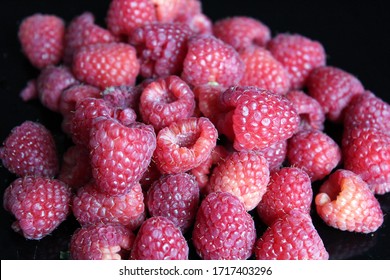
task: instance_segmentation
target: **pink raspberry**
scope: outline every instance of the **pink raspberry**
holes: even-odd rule
[[[59,66],[49,66],[43,69],[37,79],[37,85],[38,95],[41,102],[44,106],[55,112],[59,111],[59,105],[62,93],[66,89],[78,83],[77,81],[71,72],[67,67]]]
[[[328,179],[321,186],[318,193],[315,198],[316,210],[320,217],[330,226],[343,230],[366,233],[374,232],[383,224],[383,214],[379,203],[366,183],[359,176],[352,172],[347,170],[340,169],[332,173]]]
[[[312,40],[299,34],[294,34],[280,33],[268,42],[267,47],[274,57],[284,65],[289,75],[292,89],[299,89],[305,86],[308,77],[312,70],[317,68],[326,64],[326,54],[324,49],[320,42]]]
[[[72,206],[73,214],[82,226],[99,223],[117,223],[123,225],[132,230],[137,229],[143,221],[145,216],[145,211],[144,198],[140,184],[138,183],[133,184],[132,188],[125,194],[113,196],[100,192],[97,187],[94,181],[91,182],[82,187],[77,190],[77,194],[73,198]]]
[[[351,101],[345,109],[345,111],[343,123],[344,127],[350,128],[363,125],[371,127],[376,128],[389,135],[390,127],[390,105],[386,102],[373,94],[372,92],[367,91],[362,94],[353,97]]]
[[[14,127],[3,143],[3,147],[0,147],[0,158],[2,161],[3,166],[13,173],[21,177],[29,175],[33,176],[54,177],[58,172],[59,167],[56,144],[50,131],[40,123],[29,121],[24,121],[21,125]]]
[[[161,22],[172,22],[180,13],[188,1],[186,0],[151,0],[153,3],[156,10],[156,16],[158,21]]]
[[[239,84],[243,86],[254,86],[268,90],[274,93],[283,95],[286,94],[290,87],[290,79],[287,72],[281,63],[275,59],[269,51],[261,47],[257,47],[248,47],[240,52],[240,56],[245,65],[245,70],[243,78],[240,80]]]
[[[311,129],[324,130],[325,114],[321,106],[317,100],[308,95],[304,92],[299,90],[293,90],[288,92],[286,96],[291,102],[293,106],[296,110],[300,118],[299,130]]]
[[[342,150],[344,161],[344,168],[353,172],[360,176],[369,186],[372,191],[377,194],[382,194],[390,192],[390,136],[382,131],[369,126],[357,126],[355,127],[346,127],[344,133],[342,140]]]
[[[212,29],[213,23],[211,19],[205,14],[201,12],[194,14],[190,14],[180,13],[174,22],[188,25],[191,30],[192,30],[194,34],[201,35],[212,35]]]
[[[114,43],[102,43],[84,46],[78,49],[74,54],[72,69],[74,74],[77,79],[83,82],[103,89],[110,86],[130,85],[134,85],[139,72],[140,67],[139,62],[136,56],[136,50],[131,45],[123,43]]]
[[[215,167],[212,173],[208,187],[208,192],[215,192],[220,191],[232,193],[234,195],[243,203],[246,210],[249,211],[255,208],[261,200],[266,190],[269,179],[269,168],[267,160],[259,153],[253,152],[234,152],[229,155]]]
[[[128,256],[135,239],[135,235],[132,231],[121,225],[117,224],[105,224],[99,223],[77,229],[72,236],[69,247],[71,259],[76,260],[119,260],[128,258]]]
[[[254,221],[243,205],[236,196],[226,192],[216,192],[208,195],[202,202],[197,213],[193,232],[192,233],[192,241],[195,247],[196,252],[202,259],[225,260],[243,260],[247,259],[251,256],[256,237],[256,233]]]
[[[323,179],[325,176],[329,175],[334,168],[341,162],[341,150],[337,143],[332,138],[322,131],[314,130],[304,130],[297,133],[288,140],[288,144],[287,159],[290,165],[296,167],[300,168],[307,172],[312,182]]]
[[[309,215],[298,210],[294,210],[278,219],[272,224],[256,242],[254,249],[256,260],[327,260],[329,255],[320,236],[315,228]]]
[[[338,68],[330,66],[324,66],[313,70],[308,78],[307,83],[308,94],[317,100],[323,108],[324,112],[329,120],[341,122],[343,118],[343,111],[354,96],[364,93],[364,88],[360,81],[353,75]]]
[[[128,126],[124,126],[115,119],[102,117],[95,121],[91,130],[89,145],[93,177],[99,190],[110,195],[119,195],[127,192],[141,179],[149,164],[156,146],[156,137],[152,127],[139,123],[134,123]]]
[[[130,259],[137,260],[187,260],[188,258],[189,250],[188,245],[179,228],[176,227],[172,221],[167,218],[159,216],[148,218],[142,225],[137,234],[131,253]]]
[[[177,121],[191,117],[194,112],[195,104],[195,100],[193,92],[187,84],[177,76],[170,76],[158,79],[146,86],[141,95],[139,107],[142,118],[144,122],[153,125],[156,131],[157,131]]]
[[[93,86],[82,84],[75,84],[62,91],[59,102],[59,111],[63,116],[67,116],[72,115],[76,108],[76,104],[80,101],[88,97],[93,98],[101,98],[101,93],[99,88]]]
[[[153,1],[147,0],[111,0],[107,13],[106,20],[108,28],[112,33],[118,36],[128,36],[132,34],[136,28],[156,21],[156,12],[155,7]]]
[[[197,86],[209,83],[217,83],[223,86],[236,85],[242,78],[244,71],[244,64],[235,49],[229,45],[211,35],[199,35],[191,38],[188,43],[188,51],[183,66],[182,78],[191,85]]]
[[[48,235],[56,229],[67,217],[70,211],[71,190],[65,183],[55,179],[44,178],[36,176],[32,177],[27,176],[23,178],[19,178],[12,182],[10,186],[5,190],[4,197],[4,208],[15,216],[16,220],[11,226],[16,232],[20,232],[28,239],[40,239]]]
[[[68,148],[63,155],[61,167],[58,177],[58,179],[65,183],[70,187],[75,190],[89,182],[92,177],[92,172],[89,159],[89,151],[84,146],[75,145]]]
[[[226,43],[231,45],[237,50],[242,50],[248,47],[256,45],[259,46],[265,46],[271,37],[271,33],[269,28],[263,23],[256,19],[250,17],[244,16],[233,16],[216,21],[213,26],[213,35],[220,39]]]
[[[154,160],[160,171],[163,173],[171,174],[185,172],[190,170],[198,166],[207,159],[216,145],[218,134],[213,124],[206,118],[200,117],[202,118],[190,118],[177,121],[166,127],[160,130],[157,136],[157,145],[154,154]]]
[[[297,209],[304,213],[310,214],[311,205],[313,197],[313,193],[310,179],[306,172],[301,169],[293,167],[284,167],[277,171],[271,172],[268,186],[266,192],[262,198],[256,209],[259,216],[263,222],[270,226],[276,219],[281,218],[286,214],[295,209]]]
[[[194,177],[186,173],[177,173],[179,174],[164,175],[154,182],[147,193],[146,200],[147,208],[151,216],[162,216],[167,218],[173,222],[184,234],[193,224],[196,212],[198,208],[199,200],[199,187]]]
[[[46,66],[59,64],[63,56],[63,45],[65,29],[65,24],[63,20],[57,16],[40,14],[34,14],[24,19],[20,25],[19,28],[18,36],[24,53],[32,65],[40,69],[45,68]]]
[[[147,78],[150,77],[162,77],[170,75],[178,75],[182,72],[183,62],[187,52],[187,42],[192,33],[192,32],[187,25],[178,23],[155,23],[151,24],[147,24],[136,29],[131,35],[129,39],[129,43],[135,46],[140,62],[140,75]]]
[[[72,63],[73,57],[74,52],[79,48],[83,46],[90,45],[98,43],[109,43],[118,41],[118,39],[109,31],[99,26],[94,23],[95,19],[93,14],[89,12],[84,12],[84,13],[72,19],[67,28],[65,33],[64,48],[64,62],[70,65]]]
[[[268,162],[270,171],[274,171],[279,169],[281,167],[285,160],[287,152],[287,148],[288,144],[287,140],[283,140],[276,143],[272,144],[265,148],[258,150],[257,152],[261,153],[267,161]]]

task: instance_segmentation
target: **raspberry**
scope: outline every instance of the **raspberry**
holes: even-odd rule
[[[130,259],[139,260],[187,260],[188,258],[189,250],[188,245],[179,228],[174,225],[172,221],[164,217],[156,216],[148,219],[142,224],[137,234],[131,253]]]
[[[194,177],[186,173],[177,173],[179,174],[164,175],[154,182],[149,190],[148,190],[146,198],[146,204],[151,216],[162,216],[167,218],[173,222],[175,226],[179,228],[184,233],[192,226],[198,206],[199,200],[199,187]]]
[[[217,145],[213,150],[207,159],[201,164],[197,167],[194,168],[190,170],[190,174],[194,175],[197,182],[199,186],[201,194],[205,195],[206,193],[206,188],[209,183],[209,178],[212,173],[213,168],[216,166],[227,157],[228,153],[228,151],[221,145]]]
[[[364,92],[364,88],[360,81],[353,75],[338,68],[330,66],[323,66],[312,71],[307,81],[308,94],[317,100],[322,107],[328,119],[332,121],[341,121],[343,118],[343,111],[353,97]]]
[[[216,192],[208,195],[202,202],[197,213],[193,232],[192,233],[192,240],[197,253],[202,259],[225,260],[244,260],[249,258],[252,254],[252,249],[254,245],[256,237],[256,233],[254,221],[243,205],[236,196],[226,192]]]
[[[73,57],[74,52],[79,48],[83,46],[99,43],[109,43],[118,41],[118,39],[106,29],[103,28],[95,24],[95,19],[93,14],[89,12],[84,12],[84,13],[74,18],[69,24],[67,28],[65,33],[64,52],[64,59],[65,63],[70,64],[72,63]]]
[[[107,14],[106,20],[108,28],[112,33],[118,36],[122,35],[127,36],[131,35],[136,28],[152,22],[156,21],[156,13],[153,1],[147,0],[112,0],[108,9]]]
[[[96,185],[101,191],[111,195],[125,194],[139,181],[146,170],[151,160],[154,151],[156,147],[156,137],[153,129],[149,126],[143,124],[135,123],[128,126],[124,126],[116,120],[102,117],[95,121],[91,130],[91,135],[89,144],[93,178],[96,180]]]
[[[198,107],[200,111],[203,115],[211,120],[214,124],[218,124],[218,118],[220,113],[222,113],[222,108],[220,108],[220,95],[227,89],[217,84],[207,84],[195,87],[193,89],[194,94],[198,102]]]
[[[235,49],[229,45],[211,35],[200,35],[190,38],[188,44],[188,51],[183,64],[182,78],[191,85],[197,86],[213,82],[217,83],[223,86],[228,86],[237,84],[242,78],[244,71],[244,64]]]
[[[286,94],[290,87],[290,79],[287,72],[281,63],[274,58],[269,51],[260,47],[249,47],[240,52],[240,56],[245,65],[245,70],[243,78],[240,80],[239,84],[243,86],[256,86],[260,88],[266,89],[274,93],[283,95]]]
[[[257,260],[327,260],[329,255],[325,248],[322,240],[314,226],[309,215],[298,210],[292,210],[290,213],[276,220],[264,233],[256,242],[254,249],[255,255]]]
[[[200,12],[201,13],[193,14],[193,15],[181,13],[178,16],[175,20],[175,22],[183,24],[186,24],[192,30],[194,34],[201,35],[212,35],[212,28],[213,24],[211,19],[206,15],[204,13]]]
[[[38,95],[41,102],[44,106],[55,112],[59,112],[59,105],[61,97],[62,91],[78,83],[77,81],[71,72],[67,67],[59,66],[49,66],[43,69],[37,79],[37,85]]]
[[[287,93],[286,97],[290,100],[297,112],[300,118],[299,130],[313,129],[320,130],[324,130],[325,114],[321,106],[317,100],[309,96],[305,92],[298,90],[292,90]]]
[[[139,183],[135,183],[127,193],[120,195],[113,196],[100,192],[93,181],[77,190],[77,194],[73,198],[72,209],[74,215],[82,226],[99,223],[117,223],[123,225],[132,230],[138,229],[145,216],[145,206],[143,200],[144,198],[141,187]]]
[[[278,170],[281,167],[285,160],[287,152],[287,140],[283,140],[257,151],[262,154],[267,161],[268,162],[270,171]]]
[[[222,103],[227,107],[235,107],[233,112],[232,119],[234,135],[234,148],[239,151],[244,150],[249,150],[253,149],[260,150],[278,142],[288,139],[294,134],[298,127],[299,117],[289,100],[283,96],[269,92],[269,91],[254,87],[231,87],[222,94]]]
[[[343,230],[366,233],[374,232],[380,227],[383,222],[383,214],[379,203],[368,186],[359,176],[352,172],[347,170],[340,169],[332,173],[326,181],[321,186],[318,193],[315,198],[315,203],[317,212],[327,225]]]
[[[68,148],[65,152],[63,156],[60,172],[59,171],[58,179],[65,183],[73,189],[76,189],[86,184],[90,180],[92,176],[92,172],[89,160],[89,151],[85,147],[76,145]]]
[[[161,177],[161,173],[160,172],[154,161],[152,160],[149,165],[146,171],[144,172],[142,177],[139,182],[141,185],[143,192],[145,192],[146,193],[150,188],[153,183]]]
[[[332,138],[322,131],[314,130],[305,130],[297,133],[288,140],[287,159],[290,165],[296,167],[300,168],[307,172],[312,182],[323,179],[326,176],[341,162],[341,150],[337,143]]]
[[[271,225],[276,219],[281,218],[286,214],[295,209],[297,209],[306,214],[310,214],[311,205],[313,197],[313,193],[310,179],[306,172],[301,169],[293,167],[285,167],[277,171],[271,172],[268,186],[266,192],[262,198],[256,209],[258,214],[262,221],[268,225]]]
[[[56,145],[53,137],[50,131],[45,128],[42,124],[30,121],[24,121],[21,125],[14,127],[0,148],[0,158],[5,168],[6,168],[11,172],[21,177],[29,175],[33,176],[54,177],[58,172],[59,168]]]
[[[135,49],[130,45],[122,43],[100,43],[98,44],[88,45],[80,48],[75,52],[72,67],[73,72],[77,79],[86,83],[103,89],[110,86],[131,85],[135,85],[135,80],[139,72],[140,65],[137,59]]]
[[[60,18],[54,15],[34,14],[24,19],[19,27],[19,31],[18,36],[24,53],[33,66],[40,69],[45,68],[46,66],[59,64],[63,56],[63,45],[65,29],[65,22]]]
[[[119,260],[128,258],[128,256],[135,239],[135,235],[130,230],[123,226],[118,224],[100,224],[86,226],[76,230],[72,236],[69,247],[71,259],[76,260]]]
[[[89,97],[94,98],[100,98],[100,92],[99,88],[93,86],[81,84],[75,84],[63,90],[63,91],[60,97],[59,104],[58,108],[60,113],[64,116],[72,115],[76,108],[76,104],[80,101],[84,99]]]
[[[186,0],[152,0],[156,10],[156,16],[158,21],[161,22],[171,22],[179,15],[181,10],[183,9],[186,4]]]
[[[148,78],[149,77],[159,77],[171,75],[178,75],[182,72],[183,62],[187,52],[187,42],[192,33],[192,32],[187,25],[178,23],[155,23],[153,24],[147,24],[136,29],[131,35],[129,39],[130,44],[135,46],[141,64],[140,71],[141,76]]]
[[[194,112],[195,104],[195,100],[193,92],[186,83],[176,76],[171,76],[164,78],[160,78],[146,86],[141,95],[139,107],[141,115],[144,122],[153,125],[156,131],[157,131],[179,120],[189,118]]]
[[[24,101],[28,101],[38,98],[38,92],[36,79],[32,79],[28,81],[26,85],[22,90],[19,95],[22,99]]]
[[[344,127],[350,128],[363,125],[371,127],[376,128],[389,135],[390,127],[390,105],[378,97],[371,92],[367,91],[362,94],[353,97],[351,101],[345,109],[345,116],[343,121]]]
[[[216,145],[218,133],[213,124],[206,118],[200,117],[202,118],[190,118],[177,121],[166,127],[160,130],[157,136],[157,145],[154,154],[154,159],[158,167],[161,172],[169,174],[185,172],[198,166],[207,159]]]
[[[269,28],[264,24],[258,20],[250,17],[242,16],[235,16],[226,18],[216,21],[213,27],[213,34],[218,38],[234,47],[237,50],[243,50],[248,47],[256,45],[259,46],[265,46],[271,37],[271,33]]]
[[[11,227],[17,232],[21,231],[25,238],[38,240],[48,235],[56,229],[60,223],[64,222],[70,211],[69,205],[71,197],[71,192],[68,186],[62,182],[55,179],[44,178],[40,177],[28,177],[19,178],[12,182],[10,186],[5,190],[4,197],[4,208],[15,216],[16,220]]]
[[[326,65],[326,54],[322,44],[299,34],[291,34],[283,33],[277,35],[268,42],[267,47],[275,58],[283,64],[289,75],[292,89],[299,89],[305,86],[308,77],[312,70],[318,67]]]
[[[267,185],[269,181],[269,168],[267,160],[260,154],[255,152],[234,152],[229,155],[214,168],[208,187],[209,192],[223,191],[231,193],[239,198],[240,202],[244,204],[245,209],[249,211],[255,208],[261,200],[266,190]]]
[[[382,194],[390,192],[390,136],[382,131],[372,127],[359,126],[355,127],[346,127],[342,140],[342,149],[344,160],[344,168],[353,172],[360,176],[369,186],[372,191],[377,194]]]

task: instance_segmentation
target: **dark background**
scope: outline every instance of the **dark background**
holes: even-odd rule
[[[203,11],[214,21],[228,16],[241,15],[255,17],[270,27],[273,35],[283,32],[298,33],[321,42],[326,50],[328,58],[327,64],[339,67],[357,76],[365,87],[388,102],[390,101],[389,67],[390,63],[390,25],[385,5],[386,1],[343,1],[251,1],[247,0],[233,1],[209,1],[203,1]],[[61,117],[41,106],[38,101],[24,102],[17,96],[28,80],[38,76],[38,71],[32,67],[21,53],[17,35],[18,26],[23,18],[37,12],[58,15],[67,22],[84,11],[90,11],[95,14],[97,23],[104,25],[104,20],[109,0],[1,0],[0,19],[0,144],[4,141],[11,129],[26,120],[38,121],[44,124],[54,135],[59,147],[68,142],[60,130]],[[344,232],[325,226],[314,212],[313,216],[315,225],[323,239],[331,259],[390,259],[390,194],[377,196],[386,215],[384,225],[376,232],[369,235]],[[13,217],[0,206],[0,255],[1,259],[60,259],[60,252],[66,252],[70,236],[78,225],[71,217],[49,236],[39,241],[29,241],[12,231],[11,227]],[[4,189],[16,178],[0,165],[0,195],[3,196]],[[328,125],[330,135],[339,133],[340,127]]]

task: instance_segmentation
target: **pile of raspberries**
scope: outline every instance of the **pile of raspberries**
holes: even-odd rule
[[[50,234],[72,214],[80,225],[69,242],[70,258],[75,259],[188,259],[191,252],[203,259],[329,259],[329,254],[312,221],[312,215],[318,215],[325,224],[343,231],[373,233],[383,224],[383,212],[375,196],[390,192],[390,106],[366,88],[353,74],[326,64],[326,53],[321,43],[299,34],[282,33],[272,36],[269,27],[255,18],[235,16],[212,22],[203,11],[199,0],[111,0],[104,27],[96,25],[93,13],[85,12],[68,22],[55,15],[34,14],[21,21],[18,34],[23,53],[34,67],[40,70],[40,75],[28,83],[19,95],[25,102],[37,98],[46,107],[62,116],[62,130],[73,142],[61,155],[50,131],[41,123],[28,120],[11,130],[0,149],[0,158],[4,167],[17,176],[4,192],[4,208],[16,217],[12,228],[28,239],[39,240]],[[324,131],[325,120],[343,127],[341,141],[336,141]],[[264,232],[258,233],[254,216],[268,228]],[[317,191],[312,188],[315,182],[321,182]]]

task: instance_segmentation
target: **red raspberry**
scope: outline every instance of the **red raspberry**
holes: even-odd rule
[[[102,43],[98,44],[88,45],[80,48],[75,52],[73,62],[72,69],[77,79],[88,84],[99,87],[103,89],[110,86],[131,85],[135,85],[135,80],[139,72],[140,65],[137,58],[135,49],[130,45],[122,43]]]
[[[172,221],[164,217],[156,216],[148,219],[142,224],[137,234],[131,253],[130,259],[137,260],[187,260],[188,258],[189,250],[188,245],[179,228],[174,225]]]
[[[345,114],[343,122],[344,126],[345,127],[349,128],[363,125],[371,127],[376,128],[389,135],[390,127],[390,105],[378,97],[371,92],[367,91],[362,94],[353,97],[350,102],[345,109]]]
[[[254,149],[259,150],[263,149],[271,145],[289,138],[296,132],[299,122],[299,118],[297,113],[288,99],[283,96],[269,92],[269,91],[254,87],[231,87],[221,95],[222,103],[226,108],[233,107],[234,109],[232,119],[234,135],[234,148],[239,151],[244,150],[250,150]]]
[[[53,137],[50,131],[45,128],[42,124],[30,121],[25,121],[20,126],[14,127],[0,148],[0,159],[2,160],[3,166],[13,173],[21,177],[29,175],[33,176],[54,177],[58,172],[59,166],[58,162],[56,145]]]
[[[382,194],[390,192],[390,136],[382,131],[371,127],[358,126],[353,128],[346,127],[342,140],[342,149],[344,160],[344,168],[353,172],[360,176],[365,182],[367,182],[371,190],[376,194]]]
[[[287,140],[283,140],[276,143],[272,144],[267,147],[257,151],[262,154],[267,161],[268,162],[270,171],[278,170],[281,167],[285,160],[287,152]]]
[[[135,235],[130,230],[123,226],[118,224],[106,224],[98,223],[100,224],[86,226],[76,230],[72,236],[69,247],[71,259],[76,260],[117,260],[126,259],[128,256],[135,239]]]
[[[269,28],[264,24],[258,20],[250,17],[242,16],[233,16],[235,17],[230,17],[219,20],[214,24],[213,28],[213,32],[214,36],[231,45],[238,50],[242,50],[246,48],[254,45],[263,46],[269,41],[271,37],[271,33]]]
[[[28,177],[19,178],[12,182],[10,186],[5,190],[4,197],[4,208],[15,216],[16,220],[11,227],[17,232],[21,231],[26,239],[40,239],[48,235],[57,228],[59,224],[63,222],[69,214],[70,210],[69,206],[71,197],[71,192],[68,186],[64,183],[55,179],[44,178],[40,177]]]
[[[101,95],[100,89],[96,87],[88,85],[82,84],[75,84],[63,90],[63,91],[60,97],[59,104],[59,112],[64,116],[73,115],[76,108],[76,104],[80,101],[84,99],[89,97],[94,98],[99,98]]]
[[[222,108],[220,106],[220,95],[227,89],[217,84],[206,84],[204,85],[193,87],[193,91],[198,103],[198,107],[200,111],[203,115],[211,120],[214,125],[218,123],[219,116],[222,112]]]
[[[65,63],[70,64],[72,63],[73,57],[74,52],[79,48],[83,46],[99,43],[107,43],[114,42],[118,41],[116,37],[107,30],[99,26],[94,23],[95,19],[93,14],[89,12],[84,12],[84,13],[74,18],[69,24],[67,28],[65,33],[64,58]]]
[[[109,8],[107,14],[106,20],[108,28],[112,33],[118,36],[121,35],[126,36],[131,35],[136,28],[145,25],[143,24],[151,23],[156,21],[156,12],[155,7],[153,1],[147,0],[111,0]]]
[[[299,130],[311,129],[324,130],[325,114],[321,106],[317,100],[311,97],[304,92],[299,90],[292,90],[287,93],[286,97],[290,100],[297,112],[300,118]]]
[[[347,170],[340,169],[332,173],[326,181],[321,186],[318,193],[315,198],[316,210],[320,217],[330,226],[343,230],[366,233],[374,232],[380,227],[383,222],[383,214],[379,203],[366,183],[359,176],[352,172]]]
[[[135,183],[139,181],[146,170],[151,160],[154,151],[156,147],[156,137],[152,127],[143,124],[135,123],[128,126],[124,126],[116,120],[102,117],[95,121],[91,130],[91,135],[89,144],[92,169],[92,174],[97,186],[101,191],[111,195],[115,195],[124,194],[130,190]]]
[[[197,182],[199,186],[201,194],[205,195],[207,191],[206,188],[209,183],[209,180],[212,173],[213,168],[216,166],[228,156],[228,152],[225,148],[225,147],[221,145],[217,145],[213,150],[207,159],[197,167],[194,168],[190,170],[190,174],[194,175]]]
[[[153,24],[147,24],[135,30],[131,35],[129,39],[130,44],[135,46],[141,64],[140,73],[143,77],[159,77],[171,75],[178,75],[182,72],[183,62],[187,52],[187,42],[192,33],[192,32],[187,25],[178,23],[155,23]]]
[[[269,168],[267,160],[259,153],[253,152],[234,152],[229,155],[214,168],[208,187],[209,192],[213,192],[222,191],[231,193],[239,198],[240,202],[244,204],[245,209],[249,211],[253,209],[258,205],[266,191],[266,188],[269,181]]]
[[[59,110],[59,105],[61,97],[62,91],[78,83],[77,81],[71,72],[67,67],[59,66],[49,66],[43,69],[37,79],[37,85],[38,95],[40,100],[43,105],[53,111],[58,112]]]
[[[118,223],[125,226],[133,231],[138,228],[142,222],[145,216],[145,211],[144,198],[140,184],[136,183],[132,186],[131,190],[124,194],[114,196],[103,193],[99,191],[95,183],[93,181],[78,189],[76,194],[73,198],[72,209],[74,215],[82,226],[99,223]]]
[[[260,47],[248,47],[240,52],[240,56],[245,65],[245,70],[243,78],[240,80],[239,84],[243,86],[256,86],[260,88],[266,89],[274,93],[283,95],[286,94],[290,87],[290,79],[286,70],[281,63],[274,58],[269,51]]]
[[[202,118],[191,118],[180,120],[160,130],[157,136],[157,146],[154,155],[155,162],[161,172],[170,174],[186,172],[198,166],[207,159],[216,145],[218,133],[213,124],[206,118],[200,117]]]
[[[285,34],[280,34],[270,40],[267,47],[275,58],[283,64],[287,71],[290,77],[291,85],[292,89],[298,89],[304,86],[308,77],[312,70],[326,64],[326,54],[322,45],[318,42],[298,34],[291,34],[283,33]]]
[[[65,22],[60,18],[54,15],[34,14],[24,19],[19,27],[19,31],[18,36],[24,53],[32,65],[40,69],[50,65],[54,65],[60,62],[63,56],[63,45],[65,29]]]
[[[217,83],[223,86],[228,86],[237,84],[242,78],[244,71],[244,64],[235,49],[229,45],[211,35],[200,35],[191,38],[188,43],[188,51],[183,66],[182,78],[191,85],[197,86],[213,82]]]
[[[341,150],[337,143],[332,138],[322,131],[314,130],[303,130],[291,137],[288,141],[287,159],[290,165],[296,167],[300,168],[307,172],[312,182],[323,179],[326,176],[341,162]]]
[[[63,156],[61,167],[58,177],[58,179],[65,183],[73,189],[76,189],[88,183],[92,176],[92,172],[89,159],[89,151],[85,147],[76,145],[68,148],[65,152]]]
[[[259,216],[263,222],[270,226],[276,219],[281,218],[286,214],[295,209],[297,209],[306,214],[310,214],[311,205],[313,197],[313,193],[310,179],[306,172],[301,169],[293,167],[286,167],[274,172],[271,172],[268,186],[266,192],[262,198],[256,209]]]
[[[22,99],[24,101],[29,101],[35,99],[39,97],[38,94],[37,83],[36,79],[32,79],[28,81],[25,87],[26,88],[23,88],[19,95]]]
[[[194,177],[186,173],[177,173],[179,174],[164,175],[154,182],[151,187],[147,192],[146,201],[147,208],[151,216],[162,216],[167,218],[173,222],[184,234],[193,224],[199,201],[199,187]]]
[[[179,120],[188,118],[193,115],[195,107],[195,100],[193,92],[187,84],[177,76],[169,76],[167,77],[158,79],[146,86],[141,95],[140,102],[140,111],[142,118],[145,123],[153,125],[156,131],[157,131]]]
[[[343,118],[343,111],[353,97],[364,92],[364,88],[360,81],[355,77],[353,75],[338,68],[330,66],[323,66],[312,71],[307,81],[308,94],[317,100],[320,104],[329,120],[334,121],[341,121]]]
[[[197,253],[202,259],[225,260],[243,260],[247,259],[251,256],[256,237],[256,233],[254,221],[243,205],[236,196],[226,192],[216,192],[208,195],[202,202],[197,213],[193,232],[192,233],[192,240]]]
[[[277,219],[264,233],[256,242],[254,250],[255,254],[257,260],[327,260],[329,255],[320,236],[315,228],[309,215],[298,210],[293,210],[282,218]]]

